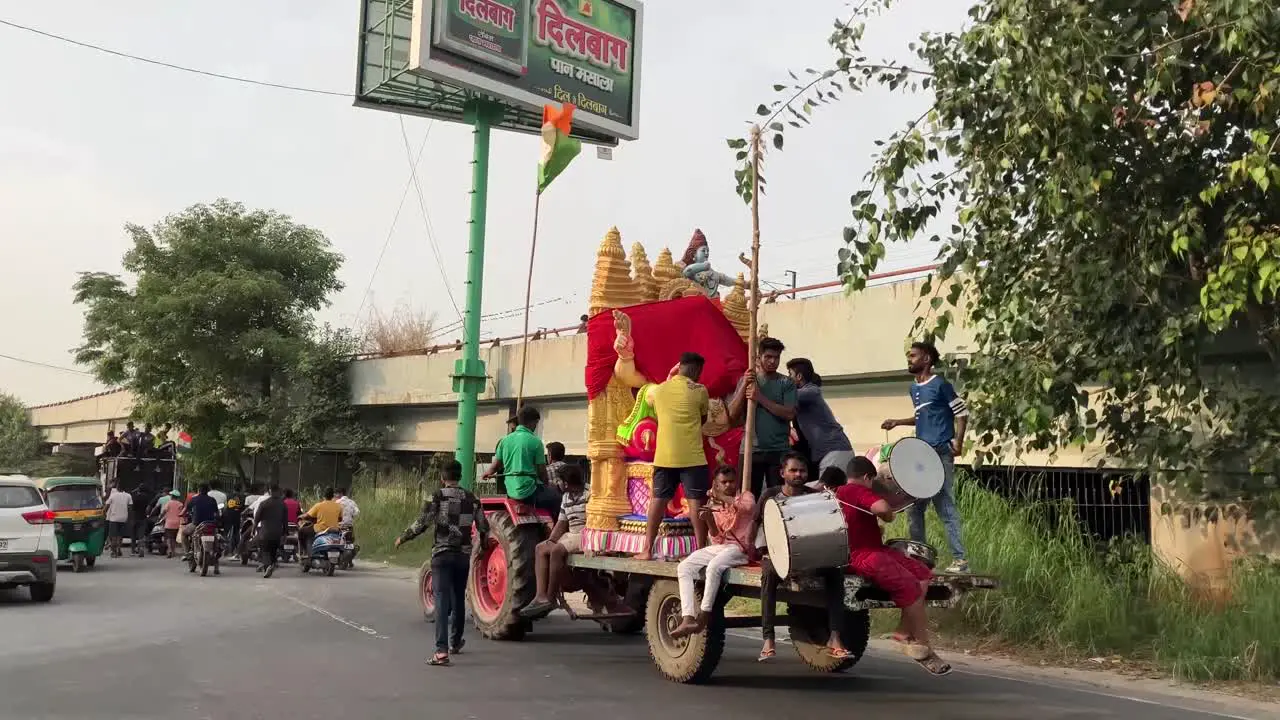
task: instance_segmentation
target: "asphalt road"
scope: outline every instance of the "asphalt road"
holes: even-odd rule
[[[521,644],[497,644],[471,636],[466,650],[449,669],[427,667],[431,627],[423,623],[406,573],[366,569],[332,577],[301,576],[289,566],[265,582],[249,568],[228,567],[222,577],[191,577],[175,560],[127,558],[102,561],[88,574],[60,573],[56,598],[48,605],[29,604],[24,590],[0,592],[0,719],[318,719],[429,717],[435,720],[639,720],[778,719],[825,716],[922,720],[1108,718],[1131,720],[1277,717],[1274,713],[1222,710],[1223,714],[1189,709],[1214,707],[1203,702],[1061,683],[968,664],[947,678],[932,678],[904,658],[871,654],[846,675],[819,675],[806,670],[783,646],[772,665],[754,663],[757,642],[747,637],[734,637],[712,686],[686,687],[662,681],[650,664],[643,638],[614,638],[587,624],[552,618]]]

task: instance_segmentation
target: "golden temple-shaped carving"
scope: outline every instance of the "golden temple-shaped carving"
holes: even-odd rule
[[[613,227],[606,234],[598,250],[595,270],[593,278],[588,311],[592,316],[605,309],[629,306],[643,302],[640,290],[632,279],[630,266],[621,242],[621,235],[617,228]]]
[[[743,340],[748,340],[749,328],[749,309],[745,292],[745,281],[743,273],[738,273],[733,288],[723,300],[722,307],[724,313]]]
[[[648,302],[657,301],[659,288],[643,246],[638,241],[632,245],[631,252],[632,275],[633,281],[639,290],[643,301]]]

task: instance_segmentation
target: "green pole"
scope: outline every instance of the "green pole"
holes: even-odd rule
[[[487,378],[484,362],[480,358],[479,334],[483,286],[483,273],[487,202],[487,188],[491,125],[500,115],[502,107],[486,99],[472,98],[467,104],[465,118],[473,127],[473,151],[465,309],[463,315],[463,356],[456,361],[452,378],[454,392],[459,395],[455,458],[463,467],[462,486],[468,489],[474,488],[475,470],[475,443],[478,396],[484,389]]]

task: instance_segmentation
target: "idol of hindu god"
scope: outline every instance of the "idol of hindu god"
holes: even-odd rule
[[[733,287],[735,278],[713,270],[709,258],[709,247],[706,237],[700,229],[696,229],[687,247],[682,260],[682,272],[684,277],[692,281],[709,297],[717,297],[719,287]]]

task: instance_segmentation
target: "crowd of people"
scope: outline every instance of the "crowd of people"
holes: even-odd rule
[[[775,657],[776,598],[780,581],[764,545],[761,527],[764,506],[773,498],[827,491],[838,500],[844,515],[849,547],[848,565],[821,571],[831,631],[825,651],[835,658],[850,657],[839,632],[844,620],[844,571],[855,572],[883,589],[902,612],[899,625],[892,635],[910,657],[935,676],[951,672],[930,646],[924,601],[933,571],[917,560],[885,545],[880,522],[891,523],[897,512],[874,490],[878,471],[871,459],[859,456],[844,464],[853,445],[823,396],[822,379],[808,358],[792,358],[779,373],[785,345],[774,337],[761,340],[755,369],[745,373],[726,405],[732,422],[743,424],[750,402],[755,401],[750,478],[743,478],[728,464],[711,471],[704,455],[702,429],[711,405],[707,390],[699,381],[705,362],[697,353],[684,353],[673,375],[650,392],[658,429],[644,549],[635,558],[649,561],[668,504],[682,487],[698,549],[680,561],[678,572],[683,620],[674,634],[698,633],[706,626],[726,570],[759,561],[762,575],[762,663]],[[501,494],[551,514],[554,528],[535,553],[536,596],[519,614],[534,619],[552,611],[568,571],[568,555],[581,551],[589,491],[580,467],[565,461],[565,447],[559,442],[543,443],[536,433],[541,413],[525,405],[512,417],[483,478],[496,480]],[[884,430],[908,425],[939,454],[944,470],[942,489],[935,497],[907,507],[911,539],[925,543],[924,512],[932,502],[945,526],[953,561],[947,573],[969,572],[955,499],[954,458],[962,452],[969,411],[949,381],[934,372],[940,356],[932,343],[917,342],[907,352],[912,416],[882,422]],[[460,486],[462,467],[453,461],[445,469],[441,488],[427,501],[419,518],[396,541],[397,546],[435,526],[432,573],[439,617],[433,665],[447,665],[463,645],[463,600],[472,549],[472,526],[484,536],[489,529],[477,497]],[[601,599],[611,613],[627,611],[609,597]],[[699,601],[694,586],[702,574],[705,590]]]
[[[100,459],[119,457],[142,459],[174,459],[176,454],[176,444],[169,438],[173,427],[168,423],[163,424],[159,430],[153,433],[151,423],[145,423],[143,429],[137,429],[134,422],[128,421],[124,431],[118,435],[113,429],[107,432]]]

